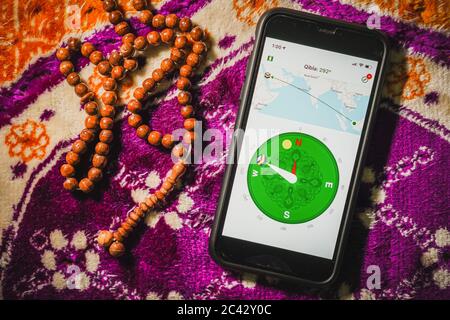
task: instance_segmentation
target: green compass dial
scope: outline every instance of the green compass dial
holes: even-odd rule
[[[255,204],[264,214],[273,219],[284,223],[293,224],[303,223],[316,218],[326,211],[333,201],[339,187],[339,172],[335,158],[327,146],[317,139],[309,135],[296,132],[287,132],[271,138],[261,145],[254,154],[249,165],[247,175],[247,182],[251,197]]]

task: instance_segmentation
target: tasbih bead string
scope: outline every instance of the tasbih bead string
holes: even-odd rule
[[[191,84],[190,79],[206,53],[207,47],[204,41],[204,32],[199,26],[193,26],[189,17],[180,18],[174,14],[165,15],[159,14],[154,15],[148,8],[145,0],[133,0],[133,6],[139,13],[140,22],[153,27],[155,31],[150,31],[145,37],[132,34],[130,26],[118,8],[116,0],[103,0],[103,8],[108,12],[109,20],[114,26],[115,32],[123,38],[120,48],[111,52],[107,59],[91,42],[82,43],[76,38],[69,39],[67,47],[60,47],[55,54],[60,61],[60,71],[78,95],[86,113],[85,126],[65,158],[66,162],[60,168],[61,175],[66,178],[63,184],[64,188],[71,191],[81,190],[86,193],[91,192],[103,176],[103,171],[108,162],[108,157],[114,137],[112,132],[118,101],[118,92],[121,80],[138,68],[137,56],[150,47],[155,47],[165,44],[170,46],[170,57],[162,60],[159,67],[134,90],[133,97],[127,104],[127,109],[130,113],[127,119],[129,125],[136,129],[136,135],[150,144],[172,150],[173,157],[177,160],[164,180],[160,188],[133,209],[116,231],[103,230],[98,233],[98,243],[108,249],[111,255],[117,257],[125,253],[124,241],[149,211],[162,204],[177,182],[185,173],[187,166],[184,160],[186,149],[183,144],[190,145],[195,141],[194,129],[196,120],[193,116],[192,97],[189,91]],[[181,106],[180,112],[184,120],[183,124],[185,131],[181,144],[175,145],[174,137],[169,133],[164,134],[151,128],[144,123],[141,115],[146,101],[162,81],[176,70],[180,70],[176,84],[178,91],[177,100]],[[74,70],[74,66],[70,59],[75,53],[80,53],[96,66],[98,72],[102,77],[104,91],[99,99],[95,94]],[[91,166],[87,172],[87,176],[79,180],[75,176],[82,157],[95,142],[94,152],[91,159]]]

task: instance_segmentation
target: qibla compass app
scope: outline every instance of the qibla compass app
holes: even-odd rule
[[[333,258],[336,242],[345,205],[370,98],[377,62],[357,57],[266,37],[256,81],[243,141],[239,153],[238,162],[223,231],[225,236],[329,259]]]

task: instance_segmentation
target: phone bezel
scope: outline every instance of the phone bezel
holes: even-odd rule
[[[277,277],[285,280],[297,282],[313,286],[323,286],[332,283],[336,276],[340,267],[344,244],[348,235],[348,227],[354,207],[363,163],[373,125],[376,110],[375,106],[379,103],[380,90],[384,77],[388,52],[388,43],[386,37],[380,32],[367,29],[361,26],[347,23],[293,10],[277,8],[269,11],[263,15],[258,23],[254,50],[248,64],[246,78],[241,97],[241,103],[235,127],[242,129],[246,128],[255,83],[265,39],[268,36],[283,40],[305,44],[304,38],[300,41],[296,32],[287,33],[284,27],[270,27],[270,22],[285,20],[285,23],[301,24],[298,28],[305,27],[305,23],[312,28],[316,28],[316,35],[320,34],[314,46],[324,49],[376,60],[379,62],[374,79],[374,84],[359,145],[337,241],[333,258],[331,260],[223,236],[222,231],[237,166],[237,161],[227,165],[209,245],[211,255],[216,262],[228,268]],[[275,252],[284,256],[281,266],[287,259],[301,265],[303,270],[292,274],[286,273],[286,266],[280,267],[280,262],[264,265],[264,261],[277,258],[273,255],[266,255],[266,260],[262,259],[256,266],[240,261],[231,260],[224,251],[225,246],[236,248],[235,254],[246,255],[244,249],[269,253]],[[341,37],[344,45],[338,50],[326,46],[322,40],[327,35],[331,37]],[[237,143],[234,139],[230,147],[231,156],[236,160],[239,152]],[[367,43],[355,42],[348,42],[348,33],[359,39],[365,39]],[[373,48],[373,42],[380,45],[376,53],[372,52],[367,48]]]

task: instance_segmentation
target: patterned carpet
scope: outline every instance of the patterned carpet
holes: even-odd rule
[[[106,55],[118,46],[120,40],[109,25],[100,0],[3,0],[0,4],[0,131],[0,297],[4,299],[106,299],[310,299],[327,298],[352,299],[450,299],[450,205],[450,98],[449,94],[450,74],[449,4],[447,0],[340,0],[272,0],[268,1],[230,0],[180,0],[152,1],[154,9],[163,13],[171,12],[191,17],[194,22],[207,28],[213,43],[203,74],[195,79],[194,106],[205,128],[215,128],[224,133],[233,127],[247,60],[252,50],[255,23],[264,11],[275,6],[289,7],[357,23],[375,22],[392,40],[394,52],[367,162],[342,274],[335,287],[321,294],[272,287],[265,285],[250,275],[241,276],[224,270],[213,262],[207,252],[208,238],[225,165],[218,162],[202,163],[190,169],[185,184],[179,187],[163,210],[151,213],[130,241],[131,252],[120,260],[112,258],[94,243],[97,230],[114,227],[134,205],[160,184],[170,165],[170,155],[141,142],[120,115],[114,129],[119,142],[115,145],[105,179],[94,193],[89,195],[73,194],[63,190],[59,168],[71,143],[82,129],[85,115],[73,90],[58,72],[58,62],[54,55],[55,49],[70,37],[67,21],[73,19],[73,11],[80,6],[82,14],[76,34],[90,40]],[[174,91],[170,89],[168,95],[160,97],[160,106],[153,112],[152,127],[164,130],[182,127]],[[133,88],[159,63],[165,52],[153,55],[125,86],[121,98],[126,102]],[[99,74],[84,59],[77,66],[94,91],[99,89]],[[368,289],[366,283],[371,265],[379,266],[381,273],[381,288]],[[132,25],[142,35],[149,30],[132,17]],[[133,15],[131,1],[121,0],[121,5]]]

